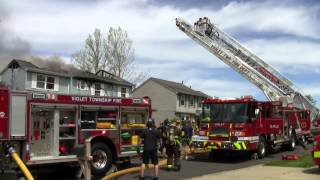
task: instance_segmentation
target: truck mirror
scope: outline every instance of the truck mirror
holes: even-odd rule
[[[257,117],[259,115],[260,111],[260,109],[255,109],[255,117]]]

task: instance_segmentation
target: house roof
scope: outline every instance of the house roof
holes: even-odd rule
[[[8,65],[1,73],[6,69],[10,67],[14,67],[16,68],[20,67],[26,71],[41,73],[65,77],[71,77],[86,80],[102,82],[128,86],[134,86],[133,84],[119,77],[115,76],[113,76],[109,78],[102,77],[90,72],[84,71],[81,70],[71,66],[66,68],[67,67],[61,67],[53,68],[47,69],[49,68],[41,68],[35,65],[30,62],[22,60],[13,59]]]
[[[189,87],[184,85],[184,84],[171,81],[155,78],[152,77],[147,80],[148,81],[153,81],[164,87],[169,90],[176,93],[180,93],[184,94],[197,96],[204,97],[209,97],[208,95],[200,91],[195,90]]]

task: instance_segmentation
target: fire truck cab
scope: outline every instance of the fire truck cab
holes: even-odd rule
[[[242,151],[256,151],[259,158],[264,158],[269,150],[274,151],[281,146],[285,146],[290,150],[294,150],[298,138],[303,141],[307,139],[311,138],[310,125],[310,112],[306,110],[302,110],[288,106],[284,106],[280,101],[268,101],[264,102],[258,101],[249,96],[236,99],[208,99],[204,101],[203,110],[203,116],[211,120],[207,146],[213,151],[225,150]]]
[[[61,163],[77,162],[75,146],[79,144],[83,144],[85,139],[91,138],[92,170],[92,174],[103,174],[109,170],[113,162],[122,157],[129,157],[135,155],[140,132],[145,128],[145,123],[151,115],[151,107],[148,98],[135,99],[129,98],[100,97],[90,96],[80,96],[56,94],[44,93],[20,92],[11,92],[4,86],[0,86],[0,149],[1,157],[0,166],[5,169],[12,168],[12,164],[6,157],[6,148],[13,145],[25,163],[29,166],[44,164]]]

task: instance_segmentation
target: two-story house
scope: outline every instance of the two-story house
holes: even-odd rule
[[[55,93],[66,94],[101,96],[126,97],[130,97],[134,86],[133,84],[125,80],[103,70],[101,70],[95,74],[90,72],[83,71],[73,67],[65,68],[56,68],[52,69],[46,68],[41,68],[27,61],[13,59],[7,67],[2,70],[0,74],[1,78],[1,81],[5,82],[12,90]]]
[[[201,101],[209,96],[204,93],[195,90],[191,88],[186,86],[182,83],[178,83],[170,81],[154,78],[150,78],[133,91],[133,96],[138,97],[147,96],[151,98],[152,102],[152,106],[154,110],[151,116],[155,119],[157,126],[161,122],[166,118],[171,119],[175,117],[181,118],[183,120],[195,119],[196,117],[201,115],[202,110],[202,106]]]

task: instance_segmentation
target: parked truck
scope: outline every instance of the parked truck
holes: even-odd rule
[[[103,174],[107,172],[113,163],[123,157],[137,156],[136,149],[138,141],[138,136],[145,127],[145,123],[151,115],[151,106],[148,97],[139,99],[107,97],[69,95],[45,93],[41,93],[10,91],[3,83],[0,87],[0,168],[5,169],[13,168],[14,164],[7,158],[8,148],[14,147],[27,166],[31,167],[44,164],[70,163],[77,162],[77,158],[75,150],[75,146],[84,143],[85,139],[91,139],[92,171],[93,174]]]
[[[249,96],[244,97],[237,99],[208,99],[204,101],[203,110],[204,114],[203,118],[210,118],[211,122],[209,126],[209,136],[207,145],[212,151],[221,150],[231,150],[256,151],[259,157],[262,158],[267,154],[268,150],[273,151],[278,147],[287,146],[290,150],[294,149],[298,141],[303,143],[307,140],[312,141],[311,129],[311,121],[317,117],[319,111],[311,101],[292,82],[260,58],[251,52],[225,32],[220,29],[206,17],[204,17],[195,22],[193,26],[180,18],[175,19],[177,27],[192,39],[198,43],[257,87],[264,93],[269,101],[258,101]]]
[[[207,147],[214,152],[223,150],[246,151],[251,152],[256,151],[259,158],[264,158],[269,151],[275,152],[278,148],[285,148],[291,151],[295,149],[297,140],[299,139],[304,142],[313,139],[310,130],[310,111],[290,106],[283,106],[282,102],[278,101],[258,101],[249,96],[244,97],[224,100],[225,99],[208,99],[204,101],[204,116],[211,119],[210,129],[208,137],[209,137]]]

